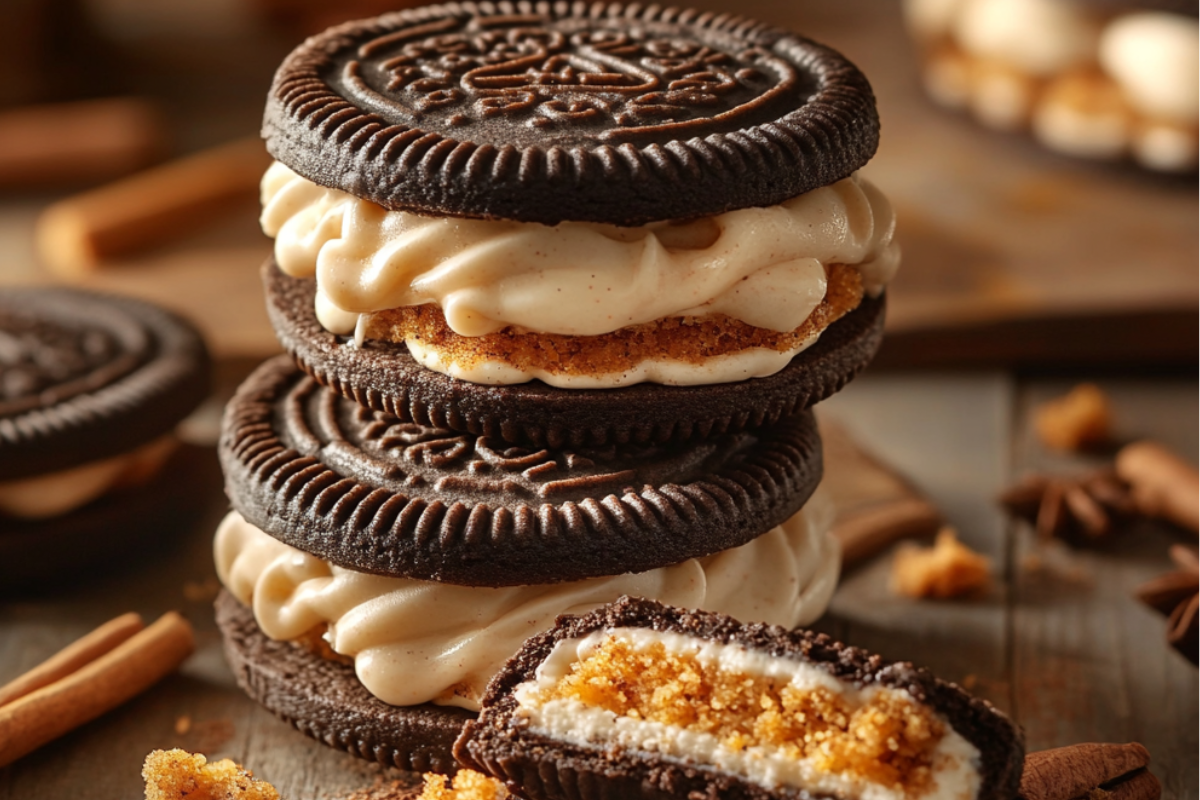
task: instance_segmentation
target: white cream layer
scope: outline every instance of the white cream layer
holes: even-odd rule
[[[605,709],[589,706],[574,698],[543,701],[540,696],[570,674],[572,665],[586,658],[613,635],[631,644],[636,653],[661,643],[669,653],[688,656],[726,672],[784,680],[802,691],[822,688],[842,696],[853,708],[866,704],[879,692],[903,693],[898,690],[874,686],[859,689],[811,665],[754,651],[738,645],[725,645],[679,634],[633,628],[598,631],[585,638],[559,642],[537,671],[534,679],[513,689],[519,712],[533,729],[557,739],[583,745],[618,745],[655,752],[663,756],[740,775],[770,790],[783,785],[818,793],[860,798],[864,800],[974,800],[981,786],[979,750],[941,718],[947,731],[933,752],[934,787],[916,797],[851,775],[829,773],[818,768],[814,759],[792,759],[780,748],[763,745],[734,750],[709,733],[683,730],[661,723],[617,715]]]
[[[823,613],[836,585],[840,567],[840,550],[829,532],[833,506],[820,488],[800,512],[786,522],[742,547],[645,573],[596,578],[573,583],[499,588],[468,587],[363,574],[344,569],[281,543],[231,512],[218,528],[214,549],[218,573],[227,590],[252,609],[260,628],[272,639],[295,639],[322,623],[329,626],[327,638],[334,651],[354,658],[356,674],[369,691],[387,703],[400,706],[431,702],[476,710],[487,682],[528,637],[549,628],[560,613],[583,613],[625,595],[647,597],[677,606],[717,611],[741,619],[793,627],[813,621]]]
[[[743,209],[682,224],[663,222],[632,228],[570,221],[552,227],[535,223],[425,216],[392,210],[313,183],[276,162],[262,179],[262,229],[275,239],[275,259],[286,274],[317,279],[316,316],[326,328],[341,335],[353,332],[361,315],[401,307],[437,304],[454,333],[477,337],[512,326],[526,331],[590,337],[670,317],[721,313],[759,328],[791,332],[804,322],[826,294],[825,264],[857,265],[867,293],[878,296],[899,265],[899,247],[893,242],[894,212],[877,188],[857,175],[771,207]]]
[[[146,477],[157,470],[178,444],[173,436],[166,436],[130,452],[50,473],[0,483],[0,515],[28,519],[42,519],[62,515],[81,507],[105,494],[121,483],[137,476]]]

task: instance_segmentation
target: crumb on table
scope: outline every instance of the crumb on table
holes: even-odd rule
[[[442,775],[428,773],[424,775],[424,788],[418,800],[504,800],[510,796],[502,783],[479,772],[462,769],[451,780]]]
[[[896,594],[917,598],[951,598],[977,593],[985,589],[990,581],[991,568],[989,559],[973,551],[958,541],[952,528],[943,528],[939,533],[933,548],[925,548],[918,545],[906,545],[897,550],[892,566],[890,588]]]
[[[1090,383],[1084,383],[1076,386],[1064,396],[1044,403],[1035,412],[1034,423],[1037,434],[1042,443],[1053,450],[1072,451],[1106,442],[1111,439],[1112,413],[1108,398],[1098,386]]]
[[[228,758],[208,764],[206,756],[177,749],[167,750],[156,750],[147,755],[142,771],[146,785],[145,800],[260,800],[279,800],[280,794],[271,784],[255,779],[251,773]]]

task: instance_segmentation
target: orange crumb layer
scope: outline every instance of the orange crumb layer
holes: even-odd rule
[[[478,772],[464,769],[459,771],[451,781],[443,775],[427,773],[423,776],[424,786],[419,800],[504,800],[510,796],[502,783]]]
[[[208,763],[204,755],[191,753],[178,749],[156,750],[147,755],[142,771],[146,800],[252,800],[279,800],[280,793],[267,782],[256,780],[251,773],[229,759]]]
[[[918,796],[932,786],[933,751],[945,734],[945,724],[902,692],[885,689],[875,692],[865,704],[855,706],[846,697],[822,688],[800,689],[781,679],[727,672],[689,656],[670,653],[661,642],[639,651],[617,636],[610,636],[595,652],[573,666],[572,673],[540,695],[541,702],[570,698],[615,714],[709,734],[736,751],[752,747],[779,748],[789,759],[812,759],[819,770],[876,783]]]
[[[451,331],[440,308],[433,305],[410,306],[372,313],[364,332],[367,338],[398,342],[416,340],[439,354],[443,360],[467,369],[483,361],[499,361],[523,370],[542,370],[550,374],[597,375],[624,372],[649,359],[665,359],[697,364],[708,358],[736,353],[751,348],[764,348],[783,352],[800,346],[859,305],[864,294],[859,270],[843,264],[828,265],[826,296],[805,321],[793,331],[781,332],[755,327],[722,314],[693,317],[671,317],[597,336],[574,336],[528,332],[510,327],[485,336],[465,337]]]
[[[898,550],[893,561],[891,576],[891,589],[898,594],[911,597],[951,598],[976,593],[986,588],[990,580],[990,560],[960,544],[952,528],[945,528],[939,532],[934,547],[926,549],[916,545],[908,545]]]

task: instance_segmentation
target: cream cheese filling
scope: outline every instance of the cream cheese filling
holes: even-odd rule
[[[386,209],[340,191],[317,186],[276,162],[262,179],[262,229],[275,239],[275,259],[289,276],[317,278],[317,318],[333,333],[351,334],[360,314],[430,303],[440,306],[451,330],[463,336],[481,336],[513,326],[532,332],[592,336],[670,317],[722,313],[759,328],[788,332],[800,326],[825,295],[825,264],[858,265],[866,292],[877,296],[896,270],[900,252],[893,240],[894,212],[877,188],[857,175],[770,207],[744,209],[680,224],[661,222],[634,228],[572,221],[550,226],[533,223],[424,216]]]
[[[734,749],[709,732],[692,730],[641,717],[626,716],[582,702],[578,697],[556,697],[549,692],[571,673],[574,665],[586,659],[612,636],[631,644],[634,652],[645,652],[655,645],[663,645],[668,654],[681,655],[733,675],[781,680],[800,691],[823,689],[843,698],[851,708],[865,706],[879,693],[893,693],[911,701],[903,691],[879,686],[855,687],[814,666],[735,645],[716,643],[685,635],[640,628],[600,630],[584,638],[560,641],[537,670],[534,679],[514,688],[517,712],[534,730],[561,741],[604,747],[612,745],[654,752],[660,756],[739,775],[770,790],[782,785],[804,789],[810,792],[871,800],[974,800],[981,786],[980,751],[939,716],[946,730],[931,753],[932,786],[918,795],[849,774],[827,771],[814,757],[794,758],[780,747],[758,744]]]
[[[321,624],[328,626],[326,638],[334,651],[352,658],[359,679],[372,694],[390,704],[403,706],[431,702],[477,710],[485,685],[527,638],[551,627],[559,613],[581,614],[629,594],[679,606],[717,611],[742,619],[793,627],[813,621],[823,613],[836,585],[840,567],[839,549],[831,534],[832,505],[820,487],[803,509],[786,522],[744,546],[648,572],[590,579],[573,583],[495,588],[468,587],[364,574],[341,568],[277,541],[232,511],[218,528],[214,546],[218,574],[228,591],[251,608],[262,631],[275,640],[297,639]]]
[[[130,452],[63,470],[0,483],[0,515],[28,519],[42,519],[65,514],[102,496],[121,484],[143,482],[158,469],[178,444],[174,436],[168,435]]]

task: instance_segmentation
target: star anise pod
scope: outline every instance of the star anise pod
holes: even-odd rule
[[[1198,587],[1200,587],[1200,565],[1198,553],[1182,545],[1173,545],[1170,550],[1170,555],[1178,569],[1153,579],[1136,589],[1136,595],[1141,601],[1168,616],[1167,640],[1176,649],[1195,664],[1198,660],[1198,646],[1200,638]]]
[[[1077,544],[1100,539],[1111,533],[1117,523],[1134,515],[1136,511],[1128,485],[1120,479],[1112,469],[1102,469],[1082,476],[1061,477],[1030,475],[1000,495],[999,502],[1013,515],[1031,523],[1039,536],[1045,539],[1058,538]]]

